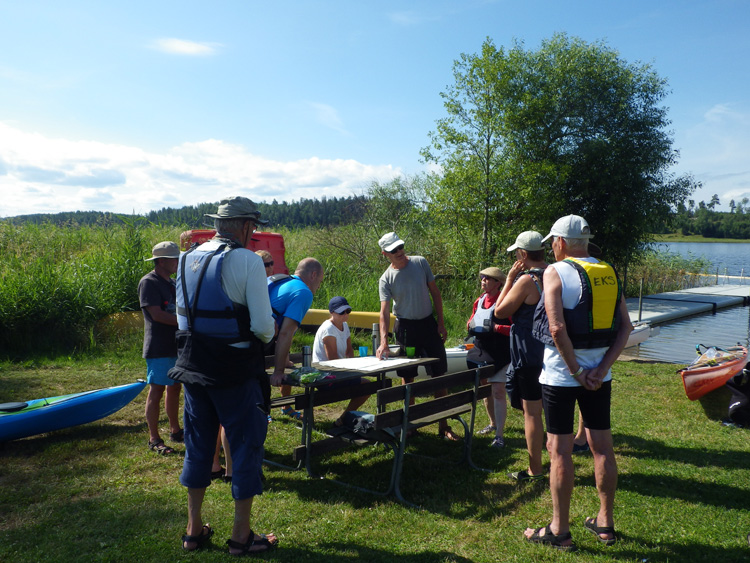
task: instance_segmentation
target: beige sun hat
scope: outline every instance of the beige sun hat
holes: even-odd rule
[[[543,250],[542,235],[536,231],[524,231],[518,235],[514,244],[506,249],[509,253],[517,249],[520,249],[528,251],[536,251]]]
[[[179,258],[180,252],[178,245],[171,241],[165,241],[156,244],[152,250],[152,257],[144,259],[147,261],[152,261],[159,258]]]

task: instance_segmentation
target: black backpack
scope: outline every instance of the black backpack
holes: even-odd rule
[[[742,371],[728,380],[726,384],[732,394],[729,402],[728,413],[729,420],[733,423],[741,426],[750,427],[750,363],[748,363]]]

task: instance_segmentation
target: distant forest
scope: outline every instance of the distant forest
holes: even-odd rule
[[[701,235],[707,238],[719,238],[750,239],[750,198],[744,197],[738,202],[730,200],[729,204],[730,212],[715,211],[715,207],[721,204],[718,195],[714,194],[712,198],[707,204],[704,200],[696,203],[692,198],[678,205],[676,212],[672,217],[670,223],[663,226],[662,233],[675,232],[685,235]]]
[[[335,226],[358,221],[364,214],[367,198],[363,196],[351,196],[344,198],[302,199],[298,201],[288,202],[257,203],[262,218],[269,220],[272,226],[279,226],[288,228],[314,226]],[[49,214],[36,214],[22,215],[6,219],[12,223],[24,223],[66,225],[86,225],[126,223],[144,219],[153,224],[164,226],[186,226],[190,228],[212,227],[212,220],[203,216],[208,213],[216,213],[218,202],[213,202],[179,208],[166,208],[143,215],[132,215],[93,211],[80,211]]]
[[[689,200],[680,204],[669,220],[662,223],[654,229],[660,234],[679,233],[686,235],[697,234],[711,238],[725,238],[750,239],[750,202],[747,197],[736,203],[733,199],[729,204],[730,212],[715,211],[715,207],[721,202],[715,194],[710,202]],[[293,228],[343,225],[357,222],[365,215],[369,198],[365,196],[351,196],[344,198],[303,199],[291,202],[257,203],[263,218],[271,222],[270,226]],[[218,201],[179,208],[166,208],[143,215],[133,215],[91,211],[81,211],[50,214],[34,214],[17,216],[5,220],[16,224],[24,223],[66,225],[94,225],[126,223],[142,220],[161,226],[184,226],[188,228],[212,227],[212,221],[203,215],[216,212]]]

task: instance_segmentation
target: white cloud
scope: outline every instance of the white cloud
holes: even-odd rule
[[[319,123],[327,127],[344,135],[349,135],[337,110],[333,107],[326,104],[315,102],[308,102],[308,105],[313,109],[315,120]]]
[[[217,43],[203,42],[197,42],[174,38],[162,38],[155,40],[152,44],[152,48],[166,53],[173,54],[195,56],[204,56],[213,55],[221,45]]]
[[[748,158],[748,148],[750,144],[750,108],[745,108],[738,104],[716,104],[703,112],[702,119],[676,137],[675,145],[680,151],[680,164],[677,169],[681,172],[690,172],[703,184],[702,189],[690,197],[696,201],[709,201],[713,194],[717,194],[721,202],[720,210],[727,211],[730,200],[750,191],[750,162]],[[685,164],[689,162],[689,171]]]
[[[83,210],[109,211],[120,213],[143,213],[165,207],[177,207],[215,201],[226,195],[236,194],[245,195],[257,201],[289,201],[303,198],[344,197],[358,193],[373,180],[386,181],[401,174],[400,170],[389,165],[368,165],[353,160],[309,158],[287,162],[268,159],[248,152],[244,147],[213,139],[200,142],[184,143],[163,153],[147,152],[139,148],[98,142],[48,138],[35,132],[31,134],[0,122],[0,217],[28,214]]]

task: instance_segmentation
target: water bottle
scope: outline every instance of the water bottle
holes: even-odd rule
[[[302,367],[307,368],[311,367],[311,359],[312,355],[310,346],[302,346]]]
[[[380,345],[379,324],[374,322],[372,325],[372,344],[373,354],[375,354]]]

